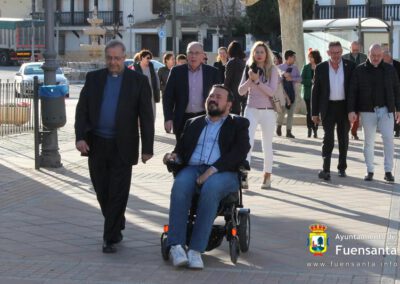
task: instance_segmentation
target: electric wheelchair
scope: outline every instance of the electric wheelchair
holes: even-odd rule
[[[242,184],[247,182],[247,172],[250,168],[247,160],[244,165],[240,167],[237,176],[239,180],[239,187],[237,192],[231,193],[221,200],[217,212],[216,218],[219,216],[223,216],[225,220],[225,225],[219,225],[213,224],[206,251],[209,251],[220,246],[224,238],[224,236],[229,243],[229,248],[231,261],[235,264],[241,252],[244,253],[248,251],[250,243],[250,209],[246,208],[243,208],[242,197]],[[192,205],[188,213],[188,220],[186,244],[188,247],[191,237],[193,228],[196,218],[196,211],[199,194],[195,194],[192,201]],[[169,254],[170,248],[167,243],[168,233],[168,225],[164,225],[164,229],[161,235],[161,250],[162,256],[165,261],[169,260]],[[167,170],[175,177],[180,170],[181,166],[172,161],[167,161]]]

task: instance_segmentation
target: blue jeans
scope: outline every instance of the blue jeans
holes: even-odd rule
[[[384,163],[384,168],[385,172],[391,172],[393,168],[394,148],[394,132],[393,134],[394,120],[393,113],[389,113],[387,107],[383,107],[379,108],[376,108],[374,112],[360,112],[361,120],[364,131],[364,156],[368,172],[374,172],[374,151],[376,132],[377,126],[381,134],[383,143]]]
[[[200,252],[204,252],[207,246],[213,223],[216,216],[220,201],[230,193],[238,191],[239,185],[238,177],[236,172],[217,172],[209,177],[199,190],[196,185],[196,179],[207,170],[208,166],[188,166],[181,170],[176,177],[172,188],[170,204],[168,241],[168,245],[186,245],[186,239],[187,225],[188,217],[188,213],[191,206],[193,195],[199,191],[199,196],[196,215],[196,220],[193,229],[191,240],[188,248]]]

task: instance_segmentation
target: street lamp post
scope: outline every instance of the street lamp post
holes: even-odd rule
[[[56,59],[57,55],[55,50],[54,41],[54,27],[55,1],[51,0],[45,0],[45,45],[46,49],[44,53],[45,62],[42,67],[44,71],[44,85],[56,85],[56,71],[59,66]],[[59,153],[57,129],[44,129],[42,144],[42,150],[40,162],[40,167],[54,168],[61,167],[61,157]]]
[[[132,31],[134,23],[134,18],[133,14],[130,14],[126,17],[128,18],[128,22],[130,26],[130,31],[129,36],[130,34],[129,43],[129,50],[130,58],[133,58],[132,49]]]
[[[35,0],[32,0],[32,4],[31,21],[32,21],[31,24],[32,33],[31,36],[31,62],[34,62],[35,60],[35,53],[34,55],[35,49],[35,26],[34,22],[36,9],[35,4]]]

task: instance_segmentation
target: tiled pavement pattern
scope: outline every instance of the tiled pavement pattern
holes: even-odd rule
[[[363,256],[336,254],[336,246],[351,247],[386,247],[400,249],[398,240],[400,203],[398,185],[389,185],[383,182],[382,142],[377,134],[375,181],[367,183],[362,180],[365,170],[362,153],[362,141],[350,141],[347,178],[338,178],[334,171],[337,161],[337,147],[332,163],[332,182],[321,182],[316,176],[321,164],[321,139],[306,139],[306,129],[300,125],[294,128],[295,140],[274,137],[274,150],[273,189],[259,190],[262,174],[262,157],[260,140],[256,140],[256,149],[252,162],[253,170],[249,173],[250,189],[244,192],[244,206],[251,208],[251,243],[249,252],[241,255],[236,266],[230,262],[227,241],[221,247],[205,254],[204,259],[206,267],[203,271],[192,271],[185,269],[176,269],[161,259],[160,250],[160,232],[168,217],[169,196],[172,178],[161,162],[163,154],[173,148],[175,136],[164,134],[161,107],[157,108],[155,157],[145,165],[134,166],[131,194],[127,210],[127,224],[123,241],[114,255],[105,255],[101,252],[102,218],[88,175],[86,159],[79,156],[74,147],[73,122],[76,99],[68,99],[67,104],[68,124],[59,131],[60,151],[64,167],[59,169],[48,169],[34,170],[33,151],[33,134],[27,134],[5,137],[0,140],[0,283],[199,283],[400,283],[398,255],[376,256]],[[308,251],[306,244],[309,231],[308,226],[314,223],[321,223],[328,226],[329,244],[328,252],[322,257],[314,257]],[[373,239],[339,241],[335,236],[339,235],[352,234],[368,236]],[[395,177],[400,180],[397,156]],[[396,155],[400,141],[396,140]]]

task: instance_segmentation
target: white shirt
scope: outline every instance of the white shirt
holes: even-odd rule
[[[345,100],[344,80],[344,76],[343,61],[341,60],[339,64],[339,68],[336,70],[332,67],[330,61],[329,64],[329,71],[330,91],[330,95],[329,100],[336,101]]]

